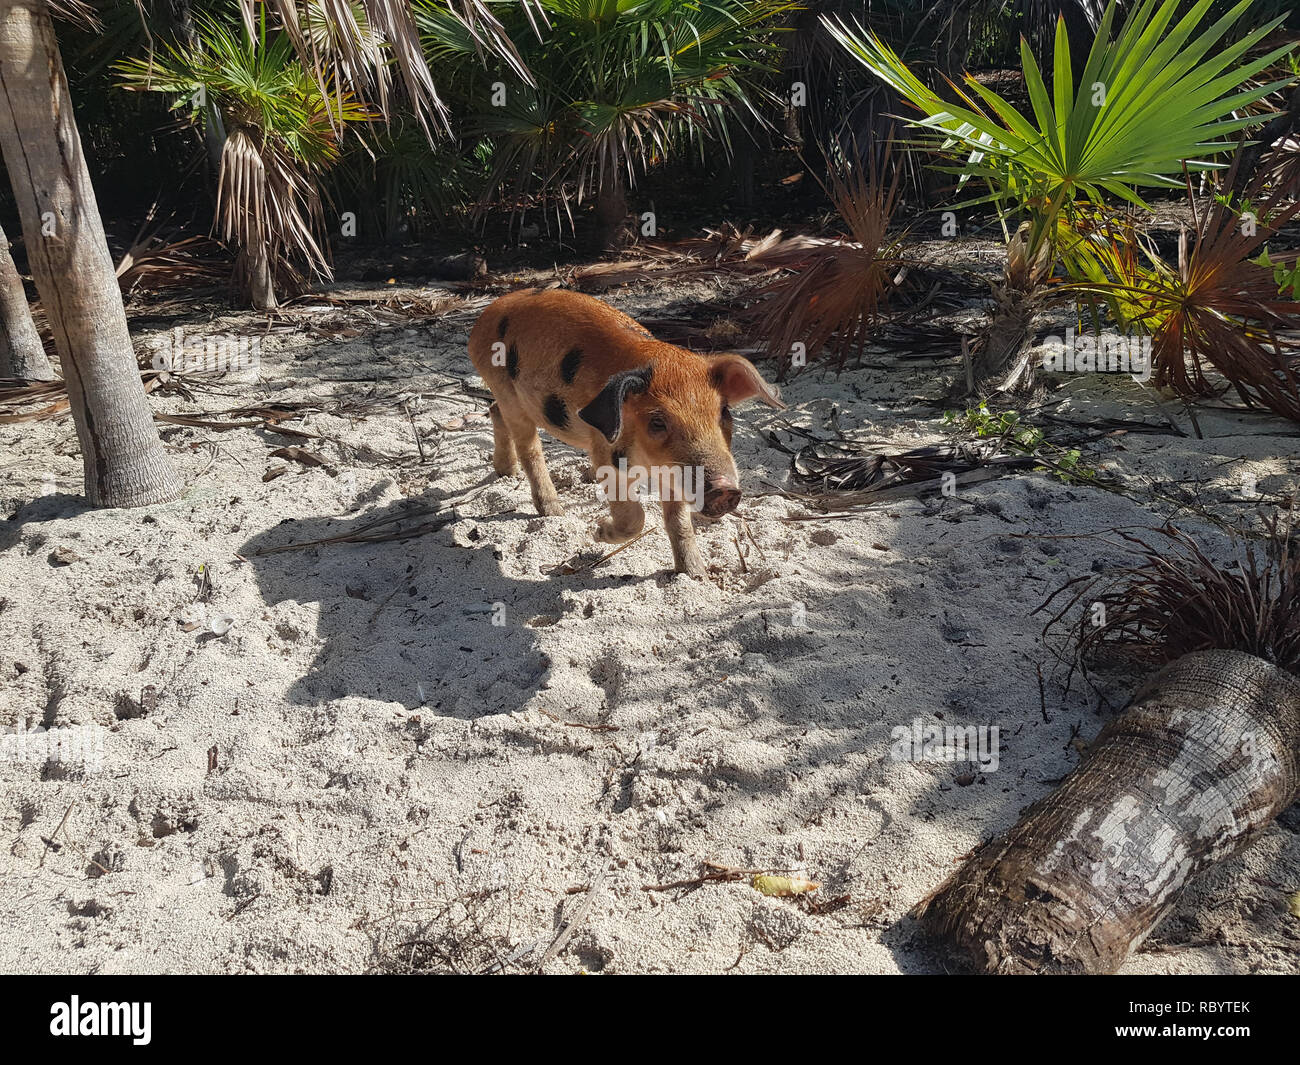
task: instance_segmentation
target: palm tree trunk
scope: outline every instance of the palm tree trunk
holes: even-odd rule
[[[1054,792],[1030,806],[1012,829],[977,849],[967,863],[917,908],[923,928],[940,939],[966,965],[986,973],[1094,974],[1115,972],[1174,906],[1183,888],[1197,874],[1245,846],[1300,795],[1300,680],[1277,666],[1242,651],[1212,650],[1184,655],[1152,677],[1124,713],[1104,727],[1080,763]]]
[[[0,144],[20,214],[30,266],[58,351],[83,458],[87,499],[97,506],[134,506],[175,499],[183,487],[158,437],[140,380],[119,288],[75,122],[67,81],[45,0],[13,0],[0,8]]]
[[[597,244],[600,251],[613,251],[618,249],[626,239],[626,220],[628,209],[626,190],[621,172],[615,167],[609,175],[601,180],[596,199]]]
[[[54,381],[55,376],[32,318],[23,283],[11,256],[9,242],[0,228],[0,377],[14,377],[32,381]]]
[[[994,287],[994,306],[989,323],[984,332],[974,370],[976,389],[1012,392],[1029,390],[1034,380],[1034,367],[1028,362],[1027,349],[1033,335],[1033,324],[1041,302],[1034,291],[1027,292],[1010,285],[999,284]]]
[[[243,257],[243,267],[240,272],[242,276],[252,308],[258,310],[273,310],[279,305],[274,290],[274,277],[267,246],[263,243],[252,249],[248,249],[241,253]]]
[[[1052,244],[1044,239],[1036,250],[1030,247],[1032,226],[1024,221],[1008,242],[1005,279],[994,286],[994,309],[980,344],[980,352],[974,367],[975,390],[982,390],[991,384],[997,391],[1012,392],[1029,390],[1035,381],[1035,369],[1028,351],[1033,335],[1033,323],[1042,303],[1044,282],[1050,274],[1053,262]]]

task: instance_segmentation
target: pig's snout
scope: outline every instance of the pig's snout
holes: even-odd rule
[[[734,479],[726,477],[717,477],[706,481],[702,513],[709,518],[718,518],[733,511],[739,504],[742,494],[738,484]]]

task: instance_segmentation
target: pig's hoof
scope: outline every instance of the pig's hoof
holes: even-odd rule
[[[624,528],[617,525],[609,518],[604,518],[599,521],[594,532],[594,538],[600,542],[614,544],[627,542],[637,536],[641,528]]]
[[[708,580],[708,570],[701,556],[696,558],[684,560],[677,568],[677,572],[683,573],[695,579],[704,580]]]
[[[512,476],[518,471],[519,467],[518,462],[510,463],[493,463],[493,469],[497,476],[502,478]]]
[[[545,500],[537,502],[537,510],[542,516],[549,517],[559,517],[565,514],[564,508],[557,498],[553,500]]]

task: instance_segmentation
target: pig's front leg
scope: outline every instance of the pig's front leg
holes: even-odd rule
[[[600,541],[608,543],[620,543],[628,541],[638,535],[643,529],[645,517],[644,507],[637,501],[610,500],[610,515],[598,520],[596,532],[596,538]]]
[[[676,570],[701,579],[707,578],[707,570],[697,545],[692,520],[691,507],[688,503],[678,500],[664,500],[662,504],[665,526],[672,548]]]
[[[642,504],[631,496],[627,479],[618,468],[611,449],[601,443],[592,447],[590,454],[590,480],[599,482],[608,496],[610,514],[598,521],[595,533],[596,540],[607,543],[623,543],[638,535],[644,527],[645,513]]]

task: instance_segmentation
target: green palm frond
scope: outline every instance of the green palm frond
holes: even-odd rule
[[[1080,196],[1099,203],[1106,193],[1144,207],[1136,189],[1155,186],[1176,187],[1184,165],[1193,170],[1216,166],[1211,157],[1232,147],[1237,133],[1260,120],[1239,111],[1286,84],[1285,80],[1243,88],[1252,78],[1291,51],[1290,44],[1254,56],[1251,52],[1283,19],[1270,20],[1224,45],[1225,38],[1255,0],[1242,0],[1211,26],[1201,28],[1213,0],[1199,0],[1179,18],[1180,0],[1141,0],[1116,31],[1116,3],[1110,0],[1083,70],[1076,79],[1063,20],[1058,21],[1050,91],[1027,43],[1022,42],[1021,57],[1031,110],[1026,114],[967,74],[963,86],[951,85],[956,100],[946,100],[915,76],[886,43],[859,25],[853,31],[841,21],[826,20],[827,28],[849,52],[922,113],[914,123],[934,136],[933,147],[959,163],[960,172],[988,182],[993,200],[1013,200],[1035,215],[1036,242],[1051,230],[1058,211]]]
[[[535,81],[522,86],[502,59],[479,65],[484,50],[457,11],[441,0],[415,0],[414,17],[431,63],[464,76],[463,94],[472,111],[471,130],[492,139],[497,151],[493,188],[512,184],[519,194],[529,187],[557,192],[566,209],[570,197],[580,200],[608,181],[634,184],[638,173],[662,160],[682,137],[725,140],[728,112],[750,105],[750,74],[772,67],[781,15],[798,7],[790,0],[535,0],[531,14],[514,2],[485,1],[497,15]],[[492,87],[505,86],[504,100]]]
[[[197,15],[193,45],[166,45],[160,54],[123,60],[113,66],[123,87],[177,96],[174,108],[198,125],[216,121],[225,136],[218,179],[217,226],[223,238],[244,251],[263,246],[281,269],[297,258],[319,275],[329,276],[328,258],[320,238],[324,221],[317,179],[340,158],[339,130],[347,123],[366,122],[375,116],[350,93],[327,87],[325,93],[302,66],[287,33],[269,33],[263,19],[254,38],[244,28]]]

